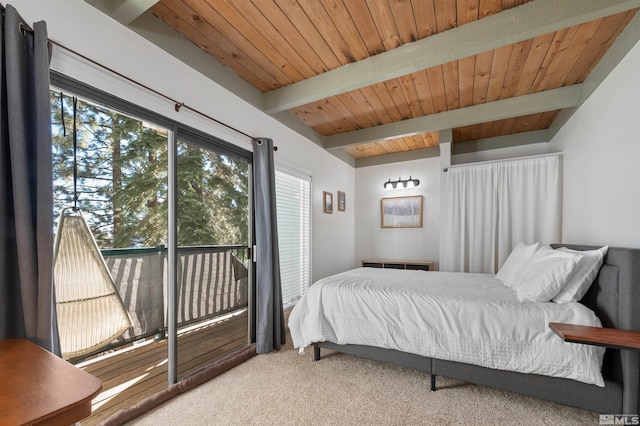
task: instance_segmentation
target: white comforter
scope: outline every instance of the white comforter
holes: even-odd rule
[[[601,369],[604,348],[564,342],[547,327],[550,321],[601,327],[600,321],[591,310],[578,303],[555,304],[517,301],[515,292],[492,275],[485,274],[411,271],[368,268],[359,268],[322,279],[313,284],[293,309],[289,319],[289,326],[294,346],[302,349],[315,342],[329,341],[338,344],[358,344],[393,349],[435,358],[473,364],[491,368],[567,378],[604,387]]]

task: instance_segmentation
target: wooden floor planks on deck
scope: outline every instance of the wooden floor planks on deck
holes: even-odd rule
[[[93,401],[93,414],[81,422],[82,426],[96,425],[121,409],[129,407],[150,396],[168,387],[167,378],[167,340],[147,342],[100,358],[80,364],[78,366],[103,381],[103,391]],[[180,331],[178,339],[178,367],[177,374],[179,380],[203,366],[210,363],[231,351],[248,345],[248,313],[244,311],[206,326],[192,328],[187,331]]]

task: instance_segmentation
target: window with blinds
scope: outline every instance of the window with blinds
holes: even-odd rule
[[[276,171],[276,188],[278,236],[283,302],[285,308],[294,304],[306,291],[310,284],[310,240],[311,236],[310,219],[310,176],[294,175],[280,171]]]

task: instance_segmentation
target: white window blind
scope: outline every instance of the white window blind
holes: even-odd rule
[[[302,177],[279,171],[275,171],[276,186],[278,236],[283,302],[285,307],[293,305],[306,291],[310,284],[310,240],[311,236],[310,225],[310,176]]]

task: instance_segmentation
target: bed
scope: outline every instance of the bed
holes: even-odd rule
[[[436,376],[443,376],[518,393],[602,413],[638,414],[639,405],[640,359],[636,351],[610,349],[564,342],[548,328],[548,322],[562,322],[609,327],[628,330],[640,330],[640,310],[636,309],[640,296],[640,249],[609,248],[593,284],[579,302],[562,304],[550,303],[526,303],[525,310],[531,310],[538,329],[545,329],[536,335],[513,326],[509,333],[527,335],[518,342],[505,344],[490,331],[505,319],[520,315],[510,294],[500,289],[493,276],[476,277],[469,273],[468,282],[479,278],[478,295],[463,285],[453,297],[464,304],[449,306],[436,283],[435,298],[423,303],[416,274],[435,274],[431,272],[413,271],[400,279],[416,282],[403,287],[404,296],[390,295],[384,289],[370,288],[364,291],[379,292],[380,303],[406,296],[413,305],[392,311],[374,309],[377,323],[370,333],[352,323],[345,332],[338,323],[322,323],[317,315],[323,315],[322,303],[310,302],[303,297],[290,314],[289,325],[295,347],[313,346],[315,359],[319,361],[321,348],[342,352],[417,369],[431,374],[431,388],[436,390]],[[358,300],[361,296],[356,286],[342,285],[344,290],[326,311],[328,316],[340,316],[343,309],[351,323],[363,313],[357,310],[372,310],[371,305],[361,307]],[[461,354],[448,349],[457,339],[449,337],[448,333],[462,333],[460,340],[466,340],[464,327],[452,323],[459,311],[464,317],[473,319],[468,326],[490,330],[489,337],[472,343],[480,346],[462,346]],[[429,327],[409,315],[412,310],[422,311],[420,317],[429,322],[429,312],[439,310],[448,314],[443,322],[423,333]],[[486,292],[487,302],[479,312],[469,310],[464,299],[474,299]],[[381,273],[370,268],[357,268],[363,271],[346,272],[346,280],[362,281],[362,274]],[[555,353],[547,365],[541,366],[532,361],[549,350]],[[506,349],[506,364],[495,360],[494,355]],[[598,247],[561,245],[573,250],[594,250]],[[318,285],[318,291],[329,293],[333,290]],[[518,367],[514,368],[510,361],[517,361]],[[531,340],[529,347],[521,340]],[[524,358],[524,367],[519,366]]]

